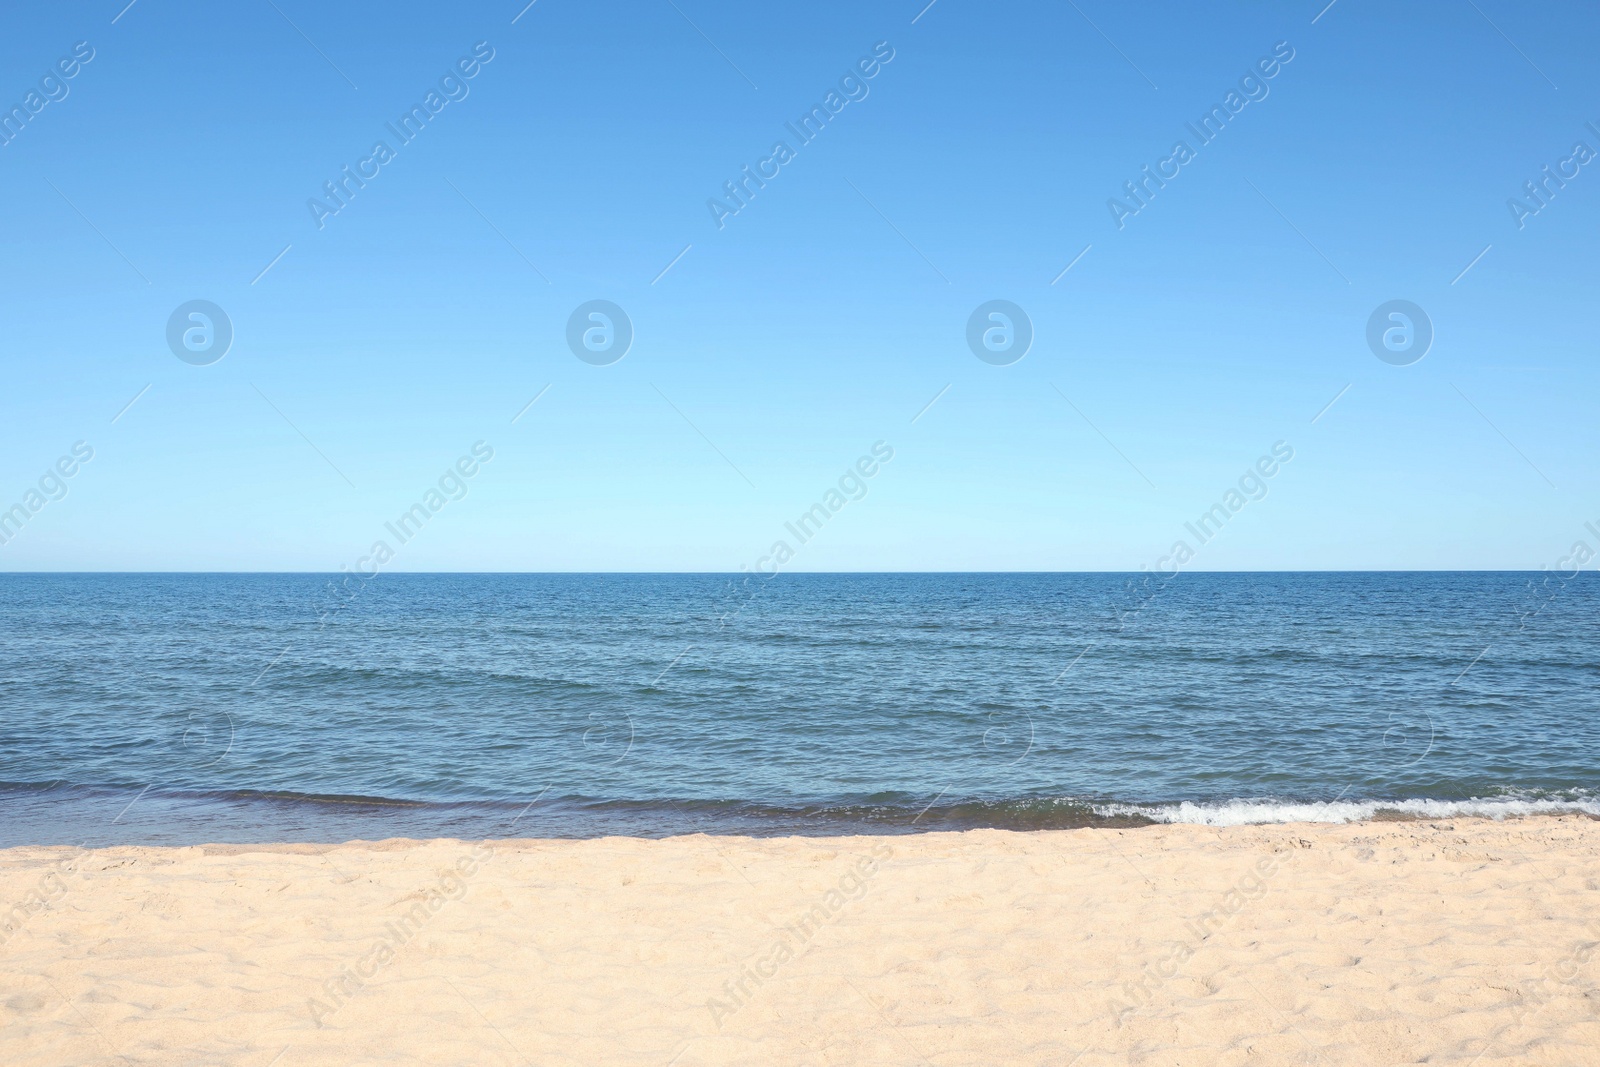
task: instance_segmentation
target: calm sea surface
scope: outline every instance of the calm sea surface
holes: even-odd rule
[[[1573,810],[1600,813],[1600,579],[1512,573],[1184,574],[1160,586],[1110,574],[783,575],[773,580],[707,575],[386,575],[343,591],[316,575],[0,575],[0,845],[625,834],[901,832],[975,826],[1046,827],[1155,821],[1231,822]]]

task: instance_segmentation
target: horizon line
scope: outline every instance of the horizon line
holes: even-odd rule
[[[345,571],[303,570],[0,570],[0,577],[93,575],[112,576],[150,575],[155,576],[332,576],[363,577],[370,580],[383,575],[408,576],[740,576],[775,578],[781,575],[817,576],[1048,575],[1164,575],[1170,579],[1185,574],[1261,575],[1271,574],[1539,574],[1545,571],[1531,568],[1313,568],[1245,570],[1185,569],[1169,573],[1144,570],[1097,569],[1093,570],[892,570],[792,571],[761,572],[712,570],[500,570],[380,571],[369,576]],[[1585,573],[1581,568],[1569,578]]]

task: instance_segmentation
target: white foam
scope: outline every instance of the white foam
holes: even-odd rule
[[[1298,822],[1319,823],[1348,823],[1371,819],[1380,812],[1392,812],[1422,818],[1480,817],[1496,819],[1529,815],[1584,814],[1600,816],[1600,801],[1592,799],[1559,800],[1555,799],[1478,798],[1456,801],[1421,799],[1378,801],[1288,802],[1265,799],[1240,799],[1217,804],[1134,805],[1118,804],[1093,806],[1099,815],[1142,815],[1157,822],[1221,826]]]

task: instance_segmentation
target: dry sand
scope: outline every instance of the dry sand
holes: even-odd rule
[[[905,837],[454,842],[181,848],[15,849],[0,852],[0,901],[17,902],[0,937],[0,1065],[62,1065],[635,1064],[1052,1064],[1600,1064],[1600,996],[1590,955],[1600,938],[1600,822],[1570,817],[1321,826],[939,833]]]

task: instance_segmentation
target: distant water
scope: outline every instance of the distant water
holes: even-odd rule
[[[1600,813],[1600,580],[1518,573],[1184,574],[1161,586],[1109,574],[786,575],[771,579],[702,575],[386,575],[343,591],[315,575],[0,575],[0,843],[176,843],[442,836],[590,836],[607,834],[900,832],[982,826],[1026,828],[1178,821],[1219,823],[1576,811]]]

